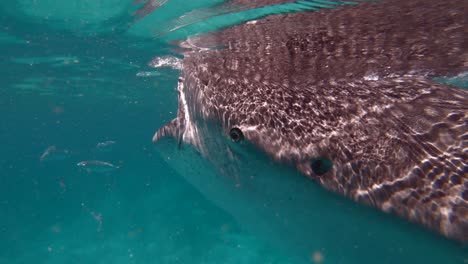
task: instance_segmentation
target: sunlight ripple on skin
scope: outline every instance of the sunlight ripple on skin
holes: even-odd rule
[[[468,10],[466,1],[460,0],[439,1],[435,0],[386,0],[311,12],[269,16],[254,23],[245,23],[203,36],[197,36],[181,43],[181,47],[190,47],[185,53],[178,87],[179,99],[179,110],[176,118],[154,134],[153,141],[169,135],[193,145],[209,160],[225,172],[224,163],[212,139],[206,137],[211,126],[217,128],[221,137],[232,139],[230,131],[237,130],[244,140],[266,154],[276,162],[294,166],[298,171],[329,190],[420,224],[449,238],[461,241],[468,240],[467,164],[466,153],[468,122],[468,91],[436,82],[432,78],[457,75],[465,71],[468,64],[468,54],[464,29],[468,28]],[[210,49],[205,47],[224,47]]]

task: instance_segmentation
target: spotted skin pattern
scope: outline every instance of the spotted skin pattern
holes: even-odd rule
[[[291,165],[327,189],[425,226],[449,238],[466,242],[468,237],[468,92],[432,81],[434,77],[452,76],[468,71],[468,0],[389,0],[375,3],[364,3],[327,10],[270,16],[263,19],[231,27],[219,32],[187,40],[183,45],[192,47],[184,55],[183,70],[179,85],[179,116],[155,134],[154,141],[169,134],[199,147],[193,120],[209,120],[217,122],[227,138],[232,127],[240,129],[246,140],[278,162]],[[320,175],[314,172],[313,164],[317,157],[333,161],[331,169]]]

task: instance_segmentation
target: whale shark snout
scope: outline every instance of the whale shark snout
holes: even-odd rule
[[[157,132],[152,140],[156,141],[165,136],[173,136],[194,146],[221,170],[228,174],[212,146],[223,149],[223,155],[237,156],[231,149],[242,148],[246,142],[264,153],[273,161],[290,166],[329,190],[420,224],[449,238],[461,241],[468,241],[468,91],[432,81],[436,77],[452,76],[468,70],[468,54],[465,30],[468,26],[468,9],[464,0],[437,1],[433,0],[389,0],[376,3],[367,3],[321,11],[270,16],[255,22],[234,26],[210,35],[208,39],[223,49],[186,51],[179,86],[179,111],[176,118]],[[217,131],[224,141],[208,137],[208,132]],[[203,44],[204,38],[199,36],[193,43]]]

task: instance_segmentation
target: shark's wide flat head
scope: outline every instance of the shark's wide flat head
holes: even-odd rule
[[[383,2],[362,4],[329,10],[273,16],[229,28],[217,33],[188,40],[184,44],[199,48],[185,53],[179,87],[179,110],[177,118],[159,130],[154,137],[154,141],[168,135],[192,144],[211,160],[216,160],[218,153],[213,154],[213,131],[240,145],[247,143],[264,152],[275,161],[290,165],[328,189],[423,225],[453,239],[468,241],[468,91],[433,82],[431,78],[455,75],[468,70],[468,43],[466,30],[468,26],[468,6],[465,0],[438,1],[434,0],[388,0]],[[229,155],[236,155],[237,151],[227,147]]]

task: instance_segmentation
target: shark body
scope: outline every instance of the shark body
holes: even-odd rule
[[[432,81],[436,77],[452,76],[468,71],[468,3],[463,0],[438,1],[434,0],[387,0],[382,2],[361,4],[320,11],[271,16],[228,28],[216,33],[187,40],[182,45],[191,49],[184,54],[182,74],[178,83],[179,109],[177,118],[156,132],[154,142],[165,136],[175,136],[179,141],[192,144],[207,158],[222,168],[221,155],[234,160],[243,144],[248,144],[265,153],[274,161],[291,166],[329,190],[420,224],[449,238],[461,241],[468,241],[468,91]],[[213,134],[234,142],[239,146],[223,147],[224,152],[214,151],[212,147],[224,144],[212,138]]]

